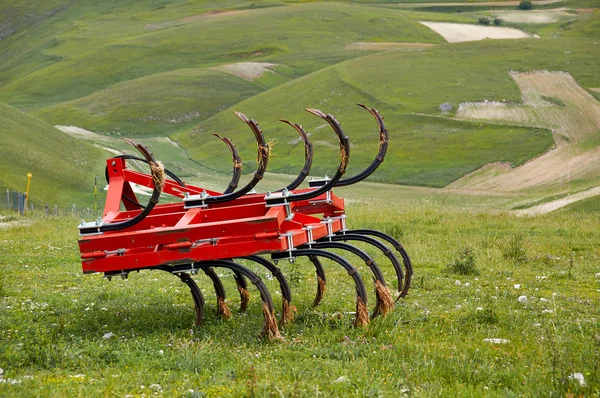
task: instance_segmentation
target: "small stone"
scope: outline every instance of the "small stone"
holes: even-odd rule
[[[585,378],[584,378],[583,374],[578,372],[579,373],[574,373],[569,376],[568,378],[571,380],[575,380],[579,382],[580,386],[584,387],[585,386],[586,386]]]
[[[455,285],[461,285],[461,282],[458,280],[456,280],[455,283]]]
[[[549,302],[551,301],[545,298],[540,298],[540,302]]]
[[[105,333],[102,337],[104,339],[109,339],[113,337],[114,335],[114,333],[112,332],[107,332],[109,333]]]
[[[515,284],[513,285],[514,289],[520,289],[521,285],[522,284]]]
[[[597,279],[600,279],[600,272],[598,273],[596,273],[595,276]]]
[[[506,339],[496,338],[484,338],[483,341],[485,342],[489,342],[495,344],[506,344],[510,343],[510,340]]]
[[[346,376],[342,376],[332,382],[336,383],[347,382],[350,380],[346,377]]]
[[[526,296],[522,295],[524,296],[519,296],[517,300],[519,301],[517,302],[523,303],[527,303],[528,299],[527,296]]]

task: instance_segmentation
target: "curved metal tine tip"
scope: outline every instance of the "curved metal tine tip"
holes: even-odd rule
[[[379,123],[379,119],[382,119],[383,121],[383,116],[380,115],[379,111],[374,108],[371,108],[363,104],[357,103],[355,104],[365,109],[375,117],[378,121]]]
[[[226,144],[232,152],[234,147],[235,149],[235,145],[232,140],[227,137],[219,135],[220,134],[213,133],[212,135],[218,138]]]
[[[242,113],[237,111],[233,111],[233,112],[238,118],[247,123],[251,122],[250,121],[250,120],[246,115]]]
[[[138,150],[144,157],[148,162],[151,162],[156,164],[156,161],[153,155],[148,149],[147,147],[141,144],[138,144],[132,140],[128,138],[121,138],[128,144],[132,146]]]
[[[306,111],[316,116],[324,119],[327,118],[327,115],[321,111],[317,109],[311,108],[305,108],[305,112]]]

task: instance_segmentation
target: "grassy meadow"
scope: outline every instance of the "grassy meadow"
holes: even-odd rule
[[[235,314],[239,304],[230,273],[218,270],[228,290],[228,300],[235,316],[228,320],[218,320],[210,281],[202,275],[195,276],[207,300],[205,326],[193,327],[193,305],[187,287],[171,276],[148,271],[110,282],[98,275],[82,275],[76,249],[76,218],[31,218],[31,223],[0,230],[0,307],[0,368],[4,369],[0,396],[88,395],[131,396],[314,396],[319,394],[341,396],[593,396],[600,393],[600,347],[598,343],[598,293],[600,288],[596,213],[564,211],[536,218],[517,218],[506,213],[493,214],[464,210],[444,202],[427,202],[414,198],[392,203],[354,201],[347,207],[352,227],[371,227],[386,231],[402,241],[413,259],[415,270],[412,290],[386,318],[377,318],[366,328],[352,328],[353,288],[346,273],[327,263],[328,288],[321,306],[310,308],[316,285],[314,270],[308,262],[279,263],[292,286],[293,302],[298,309],[294,323],[282,330],[283,342],[268,342],[258,337],[262,320],[257,291],[250,291],[253,297],[247,315]],[[262,270],[255,269],[267,283],[279,311],[280,299],[277,286]],[[389,284],[395,284],[391,264],[376,256]],[[367,284],[369,275],[362,266],[361,273]],[[5,214],[2,222],[14,220],[14,216]],[[578,372],[583,376],[583,384],[576,379]]]

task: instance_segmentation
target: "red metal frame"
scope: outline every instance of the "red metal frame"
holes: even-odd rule
[[[249,194],[228,202],[211,204],[206,207],[186,208],[184,203],[156,205],[147,217],[135,225],[122,230],[97,233],[87,233],[80,236],[79,245],[84,273],[127,271],[167,265],[190,264],[198,261],[241,257],[256,254],[282,252],[329,235],[345,228],[344,200],[329,192],[312,199],[292,202],[287,205],[268,206],[264,194]],[[103,222],[110,223],[126,220],[134,217],[141,212],[140,207],[125,198],[137,200],[130,183],[150,188],[154,186],[152,176],[125,168],[127,160],[120,158],[108,159],[109,188],[105,204]],[[166,179],[162,192],[179,198],[205,193],[211,196],[217,196],[221,193],[190,185],[183,186]],[[292,192],[297,193],[312,191],[308,188]],[[121,212],[121,203],[126,209]],[[324,215],[324,219],[314,215]]]

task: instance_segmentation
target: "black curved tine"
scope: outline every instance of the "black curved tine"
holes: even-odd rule
[[[241,274],[248,278],[259,291],[263,305],[263,310],[264,322],[261,334],[270,340],[275,339],[283,339],[279,333],[276,319],[274,315],[274,308],[271,296],[266,286],[259,276],[249,269],[242,265],[229,260],[210,260],[196,263],[193,265],[198,268],[213,267],[221,267],[230,269],[235,273]]]
[[[169,170],[165,168],[164,170],[165,174],[171,178],[173,180],[179,185],[184,188],[186,185],[179,177]],[[131,155],[124,154],[122,155],[118,155],[113,158],[116,158],[140,161],[150,164],[146,159]],[[105,178],[107,183],[109,183],[108,166],[105,170]],[[141,205],[140,205],[140,207],[145,207]]]
[[[289,121],[282,119],[279,120],[293,127],[299,134],[301,138],[304,143],[305,155],[305,163],[303,168],[300,173],[293,182],[292,182],[284,188],[290,191],[296,189],[305,179],[308,175],[310,171],[312,165],[313,157],[313,149],[312,144],[309,139],[308,135],[301,125],[289,122]]]
[[[222,194],[228,194],[234,191],[237,187],[242,174],[243,164],[235,145],[229,138],[215,134],[212,135],[222,140],[226,144],[230,151],[232,155],[233,161],[233,167],[232,178],[227,188]]]
[[[401,254],[403,261],[404,266],[406,270],[404,285],[400,297],[405,297],[407,294],[410,287],[411,281],[413,275],[413,271],[412,262],[407,252],[402,244],[397,240],[388,234],[380,231],[368,229],[355,229],[343,231],[344,233],[348,233],[364,235],[373,236],[377,237],[389,243]]]
[[[390,293],[386,285],[384,277],[380,269],[372,257],[360,248],[342,242],[326,241],[321,241],[308,245],[304,245],[297,247],[301,249],[307,248],[326,249],[338,249],[347,251],[356,255],[363,260],[370,269],[373,275],[373,279],[375,287],[376,301],[375,307],[372,313],[371,320],[380,314],[384,316],[392,309],[394,303]]]
[[[289,252],[276,253],[272,254],[272,259],[280,259],[289,258],[290,254],[294,257],[307,256],[317,256],[327,258],[337,263],[343,267],[353,279],[356,287],[357,298],[356,311],[356,315],[354,323],[355,326],[366,326],[369,322],[369,317],[367,307],[367,293],[363,282],[358,272],[358,270],[342,257],[334,253],[319,249],[297,249]]]
[[[203,324],[204,320],[204,307],[205,303],[204,298],[201,291],[198,286],[188,273],[182,272],[174,273],[173,267],[167,266],[158,266],[154,268],[156,269],[167,272],[180,278],[180,280],[188,286],[192,295],[193,301],[194,301],[196,317],[195,321],[195,325],[199,326]]]
[[[380,143],[378,153],[372,163],[364,170],[360,173],[352,177],[338,181],[335,186],[339,187],[346,186],[362,181],[371,175],[380,165],[384,160],[388,148],[389,138],[389,134],[383,122],[383,118],[377,110],[373,108],[369,108],[362,104],[355,104],[365,109],[373,115],[378,124],[380,135]]]
[[[240,313],[246,312],[248,304],[250,300],[250,294],[248,288],[247,282],[243,274],[234,270],[234,278],[236,285],[238,291],[240,295]]]
[[[340,162],[334,176],[325,184],[311,191],[303,193],[293,194],[286,196],[286,200],[291,201],[298,201],[311,199],[320,195],[330,190],[339,181],[346,171],[347,166],[350,153],[350,145],[348,137],[344,133],[339,123],[332,114],[325,114],[319,110],[307,108],[306,111],[323,119],[332,127],[338,138],[340,147]]]
[[[226,302],[226,292],[224,287],[220,279],[214,270],[214,269],[207,267],[203,269],[204,273],[212,280],[217,300],[217,311],[218,315],[225,319],[229,319],[231,316],[231,311],[228,306]]]
[[[231,201],[240,197],[251,191],[262,179],[267,168],[270,152],[269,147],[265,141],[264,136],[257,122],[248,118],[247,116],[239,112],[234,112],[234,114],[248,125],[253,132],[257,143],[257,155],[258,169],[254,174],[252,179],[243,187],[234,192],[229,193],[216,196],[208,196],[204,198],[195,200],[186,200],[186,206],[190,207],[201,206],[207,204],[221,203]]]
[[[392,250],[378,240],[366,235],[356,234],[335,234],[335,235],[322,238],[322,240],[343,241],[360,241],[375,247],[385,255],[389,259],[393,266],[398,280],[398,291],[400,295],[396,300],[397,301],[399,297],[403,297],[402,295],[404,291],[403,287],[404,277],[404,273],[402,269],[402,265],[398,259],[394,254]]]
[[[104,224],[98,227],[92,227],[89,231],[84,228],[80,228],[80,234],[84,234],[94,232],[103,232],[121,230],[134,226],[143,220],[152,210],[159,200],[164,183],[164,167],[161,163],[157,162],[152,153],[149,152],[148,148],[129,139],[123,138],[124,141],[137,149],[143,155],[150,167],[154,186],[152,195],[146,207],[142,209],[142,211],[135,216],[129,219],[112,223]]]
[[[324,269],[322,264],[317,256],[312,255],[308,257],[315,267],[317,276],[317,282],[318,282],[316,294],[311,307],[317,307],[321,301],[326,290],[326,277]]]
[[[282,295],[282,311],[280,321],[280,325],[289,324],[293,319],[293,312],[295,309],[291,304],[292,297],[290,288],[281,270],[268,260],[262,257],[256,255],[253,255],[240,258],[243,259],[255,262],[265,267],[278,281]]]
[[[189,274],[184,272],[175,274],[181,279],[181,281],[188,286],[192,295],[195,306],[196,318],[195,325],[199,326],[203,324],[204,318],[204,306],[205,304],[203,296],[198,286]]]

